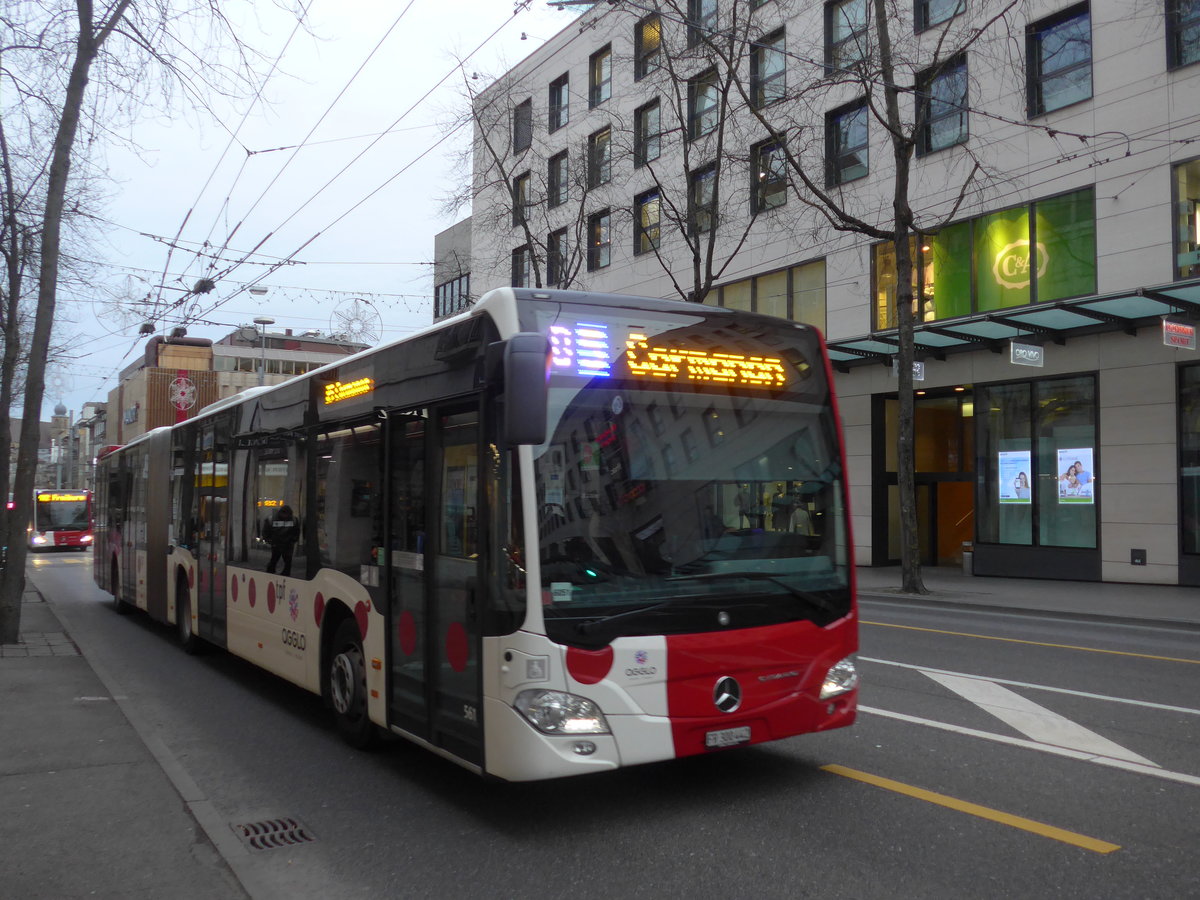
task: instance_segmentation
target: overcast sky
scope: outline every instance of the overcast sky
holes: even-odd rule
[[[146,338],[137,334],[140,323],[157,310],[156,329],[160,335],[178,323],[181,311],[212,324],[188,323],[188,335],[216,339],[264,314],[277,320],[270,330],[330,332],[335,316],[361,297],[380,313],[382,341],[394,339],[431,322],[433,237],[460,217],[442,217],[439,206],[450,185],[452,156],[470,142],[466,129],[439,144],[462,94],[462,74],[457,72],[427,98],[421,99],[464,57],[484,45],[465,67],[482,84],[523,58],[572,21],[579,11],[560,11],[539,0],[514,14],[514,0],[314,0],[310,9],[315,37],[299,34],[288,45],[279,64],[284,72],[266,85],[267,106],[244,102],[220,107],[218,119],[192,110],[142,117],[131,133],[141,152],[112,148],[105,155],[113,197],[101,214],[110,224],[85,255],[94,262],[95,289],[61,291],[56,340],[70,347],[69,361],[48,371],[44,419],[60,400],[77,416],[85,401],[106,400],[122,369],[142,354]],[[265,34],[247,25],[246,39],[271,59],[283,51],[293,25],[283,18],[263,21]],[[216,289],[180,310],[176,303],[215,265]],[[129,301],[156,301],[121,317],[111,298],[115,294]],[[225,274],[226,268],[262,242],[257,255]],[[259,279],[267,294],[256,296],[238,290]],[[267,263],[291,258],[295,262],[271,272]]]

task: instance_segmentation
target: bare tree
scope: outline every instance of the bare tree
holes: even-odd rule
[[[943,149],[937,141],[947,139],[947,147],[958,143],[957,127],[965,125],[969,105],[964,54],[985,39],[1002,49],[1014,32],[1007,18],[1016,0],[998,0],[967,23],[955,17],[962,5],[940,4],[949,13],[944,21],[915,36],[909,11],[890,0],[854,0],[829,7],[831,35],[819,45],[788,49],[790,58],[812,73],[770,104],[754,103],[752,78],[739,83],[744,103],[775,137],[788,166],[791,192],[830,230],[884,242],[891,246],[895,270],[894,325],[897,329],[895,362],[898,380],[898,488],[900,512],[902,591],[926,594],[921,572],[914,461],[914,329],[918,302],[924,298],[923,269],[913,260],[922,236],[936,233],[952,220],[989,173],[979,157],[966,145],[957,147],[939,203],[914,211],[912,165],[917,149]],[[846,174],[861,163],[852,147],[845,147],[837,128],[861,127],[865,138],[869,121],[882,127],[890,153],[890,167],[883,165],[891,184],[890,197],[876,190],[859,191]],[[840,106],[848,113],[827,125],[826,111]],[[940,114],[949,136],[938,135],[936,117]],[[831,53],[819,66],[827,45]],[[832,144],[826,127],[835,131]]]
[[[29,167],[36,177],[30,185],[5,185],[6,251],[21,250],[27,234],[37,241],[36,301],[28,351],[22,423],[13,492],[15,508],[8,522],[23,523],[30,518],[46,367],[57,306],[64,221],[76,164],[86,157],[91,141],[79,147],[81,125],[89,139],[105,133],[105,103],[129,108],[147,100],[147,82],[158,76],[164,86],[178,86],[196,102],[203,103],[203,91],[230,90],[249,81],[256,55],[240,41],[222,6],[214,0],[203,4],[176,3],[170,0],[118,0],[98,11],[91,0],[44,0],[8,7],[2,22],[4,51],[0,80],[4,93],[44,110],[45,119],[31,118],[31,146],[46,137],[47,149],[41,164]],[[9,540],[7,564],[0,576],[0,643],[18,640],[26,547],[23,540]],[[24,296],[26,278],[15,278],[10,268],[6,282],[6,312]],[[229,64],[205,52],[223,42],[234,49]],[[16,203],[16,198],[37,198],[38,213],[25,221],[21,215],[29,206]],[[5,161],[14,158],[9,132]]]

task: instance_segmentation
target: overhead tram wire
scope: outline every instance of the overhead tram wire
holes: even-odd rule
[[[243,223],[254,211],[296,158],[300,151],[306,147],[308,141],[359,77],[412,7],[417,0],[410,0],[338,93],[321,114],[300,143],[294,146],[291,154],[260,193],[227,236],[221,248],[222,253]],[[256,245],[256,250],[270,235],[270,234]],[[227,275],[227,270],[220,277]]]
[[[245,124],[254,108],[261,98],[266,86],[278,67],[281,60],[301,26],[314,0],[308,0],[287,39],[272,62],[268,71],[263,77],[235,130],[230,133],[230,139],[185,215],[176,234],[175,240],[169,247],[160,284],[165,282],[175,244],[179,241],[193,211],[202,198],[215,177],[223,161],[234,143],[238,143],[246,153],[246,160],[252,155],[252,151],[239,141],[237,136]],[[245,168],[245,160],[229,190],[232,191]],[[205,245],[216,226],[216,220],[205,239]],[[156,303],[162,303],[161,286],[156,297]]]
[[[463,69],[467,62],[489,43],[512,22],[518,12],[529,8],[531,0],[524,0],[517,10],[454,66],[394,121],[390,126],[298,207],[257,244],[251,253],[256,252],[273,234],[286,225],[311,204],[342,175],[368,152],[401,121],[413,111],[457,72]],[[464,122],[448,132],[424,150],[407,165],[395,173],[355,204],[307,240],[287,257],[289,261],[327,230],[335,225],[423,158],[463,128]],[[217,274],[215,281],[226,277],[238,268],[240,261]],[[297,152],[305,143],[297,146]],[[255,206],[262,200],[261,195]]]

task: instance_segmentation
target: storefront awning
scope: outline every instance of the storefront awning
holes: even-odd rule
[[[1133,336],[1142,328],[1159,326],[1164,315],[1200,318],[1200,278],[1159,286],[1011,308],[950,319],[919,323],[914,326],[915,355],[918,360],[944,360],[947,354],[984,349],[1003,353],[1010,340],[1064,344],[1071,338],[1103,332],[1122,331]],[[829,355],[835,369],[844,373],[853,367],[872,364],[890,365],[898,352],[897,330],[891,329],[863,337],[831,341],[828,345]]]

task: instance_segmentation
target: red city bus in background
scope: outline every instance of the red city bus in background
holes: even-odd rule
[[[31,550],[44,550],[63,549],[86,550],[92,546],[93,538],[92,491],[60,489],[56,490],[34,490],[33,518],[28,533],[28,542]]]
[[[400,735],[477,773],[510,781],[548,779],[751,745],[851,725],[856,715],[858,627],[845,461],[829,362],[817,329],[797,322],[698,304],[583,292],[501,288],[483,296],[461,315],[294,379],[220,400],[187,422],[151,431],[98,456],[95,579],[122,612],[136,608],[176,628],[184,649],[213,644],[324,698],[347,742],[364,747],[382,730]]]

